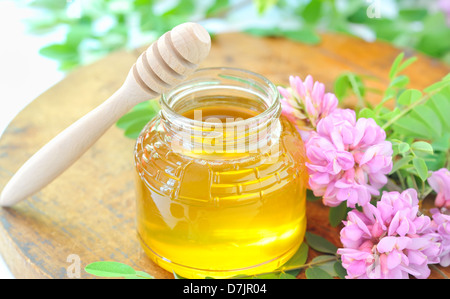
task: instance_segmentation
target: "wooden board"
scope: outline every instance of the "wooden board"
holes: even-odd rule
[[[172,274],[158,267],[145,256],[138,242],[135,230],[135,206],[133,172],[133,151],[134,141],[124,137],[120,129],[112,127],[82,158],[52,183],[30,198],[10,208],[0,209],[0,251],[14,276],[18,278],[67,278],[67,270],[77,276],[75,262],[79,259],[80,278],[94,277],[84,272],[84,267],[91,262],[106,260],[122,262],[138,270],[146,271],[157,278],[173,278]],[[349,36],[326,34],[319,45],[310,46],[278,38],[257,38],[242,34],[221,34],[214,39],[210,56],[201,66],[232,66],[251,70],[267,77],[276,84],[287,84],[289,75],[298,75],[304,78],[307,74],[324,83],[330,91],[335,80],[344,70],[372,76],[377,79],[372,87],[385,88],[391,63],[400,51],[384,43],[369,43]],[[131,52],[117,52],[91,65],[78,69],[36,99],[13,120],[0,140],[0,189],[4,186],[16,170],[36,151],[59,132],[109,97],[122,83],[130,68],[141,52],[142,49]],[[420,56],[419,60],[405,72],[411,79],[410,86],[420,89],[436,81],[449,72],[449,68],[433,60]],[[330,227],[327,220],[328,210],[320,202],[308,203],[308,230],[321,235],[339,246],[339,228]],[[430,278],[438,278],[440,274],[434,271]],[[369,100],[376,102],[379,98],[374,94]],[[309,259],[318,254],[311,250]]]

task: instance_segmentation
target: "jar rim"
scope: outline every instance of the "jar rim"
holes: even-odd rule
[[[268,96],[271,100],[271,102],[264,111],[261,112],[256,115],[243,120],[235,120],[227,122],[226,125],[236,126],[257,121],[261,119],[270,118],[277,114],[277,112],[281,111],[280,96],[277,87],[268,79],[262,75],[245,69],[233,67],[204,67],[206,68],[201,68],[194,71],[193,75],[206,72],[223,71],[240,72],[238,73],[246,74],[250,77],[256,78],[262,81],[266,86],[269,92]],[[200,126],[206,122],[189,118],[176,111],[169,105],[168,100],[171,94],[179,88],[185,85],[188,81],[184,81],[168,91],[161,94],[160,103],[163,109],[160,109],[170,117],[175,117],[180,121],[195,126]]]

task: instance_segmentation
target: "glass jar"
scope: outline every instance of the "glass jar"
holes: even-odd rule
[[[273,271],[287,261],[298,249],[303,240],[306,227],[305,204],[307,176],[303,143],[294,126],[282,116],[277,88],[263,76],[244,70],[229,68],[210,68],[198,70],[187,80],[161,96],[159,114],[145,126],[137,140],[135,148],[135,156],[137,191],[137,228],[140,241],[144,250],[152,260],[165,269],[187,278],[221,278]]]

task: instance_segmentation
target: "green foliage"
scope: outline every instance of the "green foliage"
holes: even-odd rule
[[[125,264],[117,262],[111,261],[98,261],[87,265],[85,268],[85,271],[90,274],[101,277],[123,278],[130,279],[153,279],[154,277],[147,273],[142,271],[136,271],[131,267]]]
[[[405,59],[405,55],[401,52],[393,62],[389,74],[390,82],[386,90],[382,93],[382,100],[374,107],[363,104],[358,112],[358,117],[373,118],[386,132],[387,139],[393,144],[393,167],[389,177],[393,179],[391,186],[397,185],[400,189],[413,188],[419,192],[419,199],[423,199],[432,191],[426,182],[430,171],[434,171],[447,166],[446,162],[450,156],[450,119],[447,114],[450,109],[450,74],[446,75],[439,81],[421,90],[408,88],[409,78],[400,73],[417,60],[415,56]],[[344,80],[350,75],[344,74],[336,79],[335,88],[341,97],[347,96],[348,91],[364,96],[367,91],[364,81],[357,85],[360,89],[351,88],[350,84]],[[387,108],[386,103],[390,103],[392,108]],[[356,79],[358,74],[352,74]],[[365,98],[360,102],[365,103]],[[417,12],[417,18],[421,15]]]
[[[151,42],[162,34],[180,23],[188,21],[199,21],[215,18],[234,23],[234,19],[243,9],[253,8],[255,12],[254,20],[240,29],[259,36],[272,36],[283,37],[309,44],[316,44],[320,42],[319,32],[325,31],[349,34],[369,39],[374,38],[387,41],[399,47],[417,50],[431,56],[450,62],[450,31],[446,24],[445,16],[441,11],[432,10],[413,1],[395,1],[389,4],[356,0],[339,1],[335,0],[294,1],[278,0],[250,0],[246,1],[212,0],[207,1],[195,0],[176,0],[172,1],[150,0],[94,0],[88,1],[44,0],[18,1],[39,11],[38,17],[26,20],[32,33],[38,34],[61,28],[67,31],[64,42],[46,46],[41,50],[41,54],[59,61],[61,70],[70,70],[77,66],[89,63],[115,50],[125,48],[135,48]],[[381,11],[380,5],[391,5],[397,16],[392,16]],[[275,16],[279,16],[284,22],[270,22]],[[404,84],[404,77],[394,84]]]
[[[324,253],[332,254],[336,254],[337,248],[336,246],[324,238],[320,236],[310,232],[306,232],[305,237],[306,241],[310,247],[317,251]]]
[[[344,219],[346,218],[348,210],[349,210],[347,207],[346,202],[342,202],[341,204],[335,207],[331,207],[329,211],[329,222],[331,226],[336,227],[341,224]]]
[[[156,100],[151,100],[139,104],[135,106],[132,110],[123,116],[117,121],[116,126],[124,130],[124,135],[129,138],[133,139],[137,138],[144,127],[153,117],[155,117],[159,110],[159,106]]]

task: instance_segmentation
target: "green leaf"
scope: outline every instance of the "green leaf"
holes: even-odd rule
[[[147,101],[141,103],[137,105],[129,112],[123,116],[116,122],[116,126],[124,130],[124,135],[129,138],[136,139],[139,135],[142,130],[149,121],[158,114],[159,108],[158,104],[154,101]]]
[[[392,65],[390,70],[389,75],[390,80],[393,80],[397,73],[398,72],[398,68],[400,64],[404,57],[404,53],[402,52],[396,57]]]
[[[408,89],[401,94],[398,99],[397,102],[402,105],[410,105],[415,102],[419,100],[422,96],[422,94],[419,90],[413,89]]]
[[[206,17],[211,17],[227,8],[229,4],[229,0],[215,0],[213,4],[207,9],[206,13]]]
[[[372,110],[372,109],[365,107],[361,109],[358,114],[358,118],[371,118],[375,120],[376,120],[377,117],[375,111]]]
[[[128,275],[124,277],[127,279],[154,279],[154,277],[147,273],[142,271],[136,271],[136,274],[134,275]]]
[[[428,170],[436,171],[437,170],[445,167],[446,161],[447,161],[445,153],[447,152],[437,152],[432,155],[427,155],[422,158],[425,160]]]
[[[285,269],[296,268],[301,266],[304,265],[307,259],[308,255],[309,247],[304,241],[300,246],[296,253],[279,269]]]
[[[28,5],[36,7],[45,8],[51,10],[60,10],[64,9],[69,2],[66,0],[33,0]]]
[[[281,279],[296,279],[296,276],[293,275],[288,273],[282,272],[279,276],[278,278]]]
[[[138,109],[140,110],[135,110],[128,113],[123,116],[118,120],[116,124],[117,126],[118,127],[122,129],[126,129],[130,126],[137,121],[142,121],[140,120],[147,122],[151,120],[156,114],[157,113],[153,110],[147,109]]]
[[[415,170],[416,170],[418,175],[422,181],[425,181],[428,177],[428,169],[424,159],[416,157],[412,160]]]
[[[345,96],[347,92],[348,88],[352,87],[351,86],[347,76],[344,74],[342,75],[341,75],[335,80],[334,87],[334,92],[336,96],[339,100],[342,100]]]
[[[336,261],[334,265],[334,269],[338,277],[342,279],[345,279],[345,277],[347,274],[347,273],[346,269],[342,266],[342,262],[340,261]]]
[[[75,47],[65,44],[54,44],[44,47],[39,50],[39,54],[46,57],[57,60],[69,60],[78,59],[78,55],[77,50]]]
[[[312,261],[310,262],[312,266],[310,267],[316,267],[321,269],[328,273],[328,274],[333,277],[338,275],[337,274],[334,269],[334,265],[336,261],[336,256],[328,255],[319,255],[312,259]]]
[[[175,279],[186,279],[186,278],[181,276],[174,272],[172,272],[174,276]]]
[[[437,12],[438,13],[430,14],[423,20],[423,24],[422,32],[426,32],[426,34],[422,34],[419,36],[419,40],[415,41],[414,48],[431,56],[436,57],[441,57],[450,50],[450,32],[446,24],[446,17],[442,10]]]
[[[413,158],[412,154],[404,157],[399,160],[394,161],[392,169],[390,173],[388,174],[392,174],[403,167],[404,166],[409,164],[409,163]]]
[[[422,104],[416,107],[410,112],[410,116],[420,121],[427,127],[429,132],[433,137],[437,137],[441,136],[442,132],[443,124],[442,124],[438,114],[430,107],[431,105]]]
[[[399,16],[403,19],[407,21],[419,21],[423,19],[428,13],[429,12],[425,9],[419,8],[412,8],[408,9],[401,9],[399,12]]]
[[[434,150],[439,151],[446,152],[449,150],[450,146],[450,132],[448,132],[441,137],[433,141],[432,146]]]
[[[168,10],[163,13],[162,16],[166,17],[185,16],[191,15],[195,10],[196,5],[194,1],[192,0],[178,0],[177,4],[175,6]]]
[[[313,31],[312,29],[304,28],[303,29],[295,30],[281,30],[280,33],[283,36],[294,41],[300,42],[313,45],[319,43],[321,40],[320,36]]]
[[[415,152],[419,151],[427,154],[433,154],[433,149],[432,145],[427,142],[423,141],[418,141],[411,144],[411,149]]]
[[[410,145],[408,143],[402,142],[399,144],[398,145],[398,150],[400,154],[406,153],[410,149]]]
[[[90,274],[97,276],[104,277],[124,277],[132,275],[136,275],[136,271],[131,267],[125,264],[119,262],[109,261],[100,261],[89,264],[85,267],[85,271]]]
[[[142,278],[149,279],[153,279],[155,278],[151,275],[143,271],[136,271],[136,275]]]
[[[310,232],[306,232],[305,237],[307,242],[309,246],[315,250],[320,252],[325,253],[335,254],[337,250],[337,247],[333,244],[324,238],[320,236]]]
[[[448,111],[450,111],[450,96],[448,97],[443,94],[439,93],[434,95],[427,101],[426,105],[432,109],[438,116],[440,121],[444,128],[448,131],[450,131],[450,117],[448,117]]]
[[[306,199],[311,202],[314,202],[322,199],[322,197],[316,197],[313,192],[312,190],[308,189],[307,188],[306,195]]]
[[[322,1],[310,1],[305,7],[302,12],[301,15],[303,19],[307,22],[312,24],[317,22],[320,18],[321,17]]]
[[[268,28],[248,28],[243,31],[247,33],[256,36],[263,36],[261,37],[268,36],[274,36],[272,37],[280,36],[281,34],[279,29],[275,27],[272,27]]]
[[[322,269],[318,267],[310,267],[312,268],[308,268],[305,272],[307,280],[308,279],[333,279],[333,277],[325,271]]]
[[[341,204],[336,207],[331,207],[329,211],[329,221],[331,226],[335,227],[342,223],[342,221],[346,218],[347,212],[347,207],[346,202],[342,202]]]
[[[362,80],[361,76],[353,73],[344,73],[338,77],[335,81],[334,88],[334,92],[337,98],[341,101],[347,94],[348,90],[352,90],[354,94],[361,96],[361,97],[365,95],[365,86]]]
[[[263,14],[264,13],[278,2],[278,0],[253,0],[254,3],[259,14]]]
[[[76,50],[82,41],[85,39],[92,37],[93,31],[92,33],[91,22],[89,19],[85,18],[84,19],[80,19],[79,23],[70,26],[70,28],[66,35],[66,39],[65,43],[67,46],[72,48]]]
[[[267,273],[256,275],[255,275],[249,278],[256,279],[279,279],[282,273],[278,273],[272,272],[274,273]]]
[[[390,83],[389,87],[400,88],[402,88],[409,84],[410,80],[408,76],[402,75],[401,76],[395,77]]]
[[[126,127],[124,134],[127,137],[132,139],[136,139],[139,135],[145,126],[148,122],[148,120],[146,119],[137,119]]]
[[[405,61],[398,67],[397,72],[400,72],[405,69],[410,65],[416,61],[417,60],[417,56],[416,58],[415,56],[410,58]]]
[[[382,110],[382,115],[381,113],[379,117],[379,118],[386,121],[390,120],[390,119],[395,117],[401,113],[401,110],[397,107],[395,107],[392,111],[386,110],[388,111],[383,111],[385,109],[381,108],[379,109]]]
[[[397,133],[407,136],[410,136],[416,138],[429,138],[430,136],[430,132],[429,128],[420,121],[419,121],[412,117],[408,115],[406,115],[397,120],[392,126]]]

